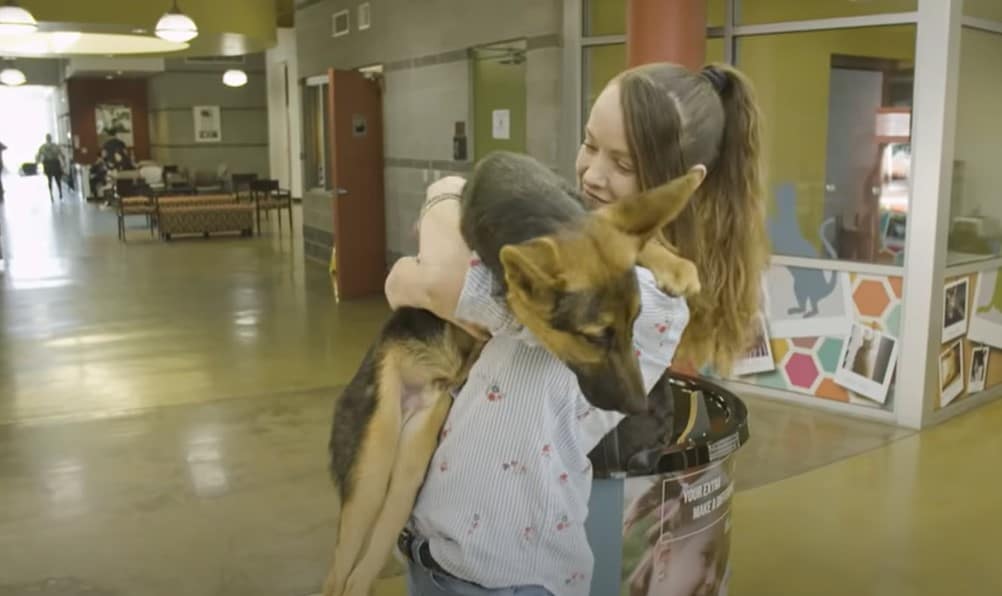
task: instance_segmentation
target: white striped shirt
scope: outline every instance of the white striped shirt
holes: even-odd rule
[[[490,589],[538,584],[557,596],[588,596],[594,560],[584,530],[593,475],[587,454],[624,416],[618,413],[595,409],[585,400],[570,369],[533,340],[532,335],[517,322],[497,294],[498,286],[489,271],[475,261],[469,270],[456,315],[490,329],[492,335],[453,404],[412,515],[411,526],[427,540],[436,562],[455,576]],[[637,268],[642,308],[634,326],[634,339],[646,390],[650,390],[668,367],[689,316],[685,300],[660,293],[649,270]]]

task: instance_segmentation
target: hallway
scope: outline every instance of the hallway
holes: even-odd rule
[[[353,303],[350,313],[333,307],[333,291],[324,267],[304,266],[301,238],[290,238],[287,228],[265,221],[263,236],[252,238],[179,239],[168,244],[150,237],[141,217],[128,219],[128,243],[116,240],[114,211],[69,198],[49,204],[42,178],[9,178],[2,225],[6,262],[0,306],[0,422],[30,422],[38,419],[98,417],[168,405],[226,398],[332,387],[343,383],[361,357],[365,345],[334,338],[371,335],[387,312],[381,300]]]
[[[71,199],[50,204],[38,179],[9,178],[1,225],[5,268],[0,283],[0,595],[303,595],[317,590],[331,554],[334,522],[333,495],[326,473],[326,444],[332,396],[350,376],[387,311],[382,299],[336,304],[325,267],[304,264],[300,240],[270,222],[261,237],[163,242],[151,239],[138,218],[129,223],[127,245],[115,240],[115,213]],[[998,474],[982,475],[1002,454],[996,430],[1002,422],[1002,404],[996,404],[921,435],[749,397],[752,440],[738,455],[733,594],[943,594],[943,586],[969,586],[965,594],[998,594],[1000,572],[987,564],[989,537],[999,534]],[[939,479],[979,488],[960,500]],[[379,594],[399,594],[400,578],[387,581]],[[890,560],[895,573],[880,577]]]

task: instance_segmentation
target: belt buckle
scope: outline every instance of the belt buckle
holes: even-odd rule
[[[407,528],[404,528],[398,536],[397,543],[398,548],[407,559],[413,561],[414,557],[412,551],[412,546],[416,537],[414,533]]]

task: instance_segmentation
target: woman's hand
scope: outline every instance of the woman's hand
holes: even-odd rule
[[[439,317],[457,324],[476,337],[485,338],[487,334],[482,330],[455,318],[455,312],[464,284],[472,252],[462,238],[460,230],[460,202],[452,198],[441,199],[446,195],[459,195],[466,182],[461,177],[445,177],[428,187],[428,199],[419,224],[419,255],[415,257],[405,257],[398,260],[391,270],[385,284],[386,297],[393,309],[405,306],[425,309]]]

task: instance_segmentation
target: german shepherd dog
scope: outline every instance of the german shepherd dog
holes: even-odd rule
[[[680,212],[699,183],[693,174],[592,212],[586,211],[578,193],[556,174],[531,158],[499,151],[480,160],[462,192],[460,223],[463,239],[501,283],[510,310],[540,342],[575,373],[584,396],[596,407],[632,414],[647,411],[640,369],[632,348],[632,325],[641,305],[633,267],[639,260],[652,270],[664,290],[689,296],[700,288],[693,264],[648,241]],[[331,473],[341,505],[334,559],[324,587],[325,596],[365,596],[382,569],[408,519],[452,401],[452,390],[462,385],[483,344],[458,327],[420,309],[400,308],[390,317],[356,373],[336,401],[329,443]]]

